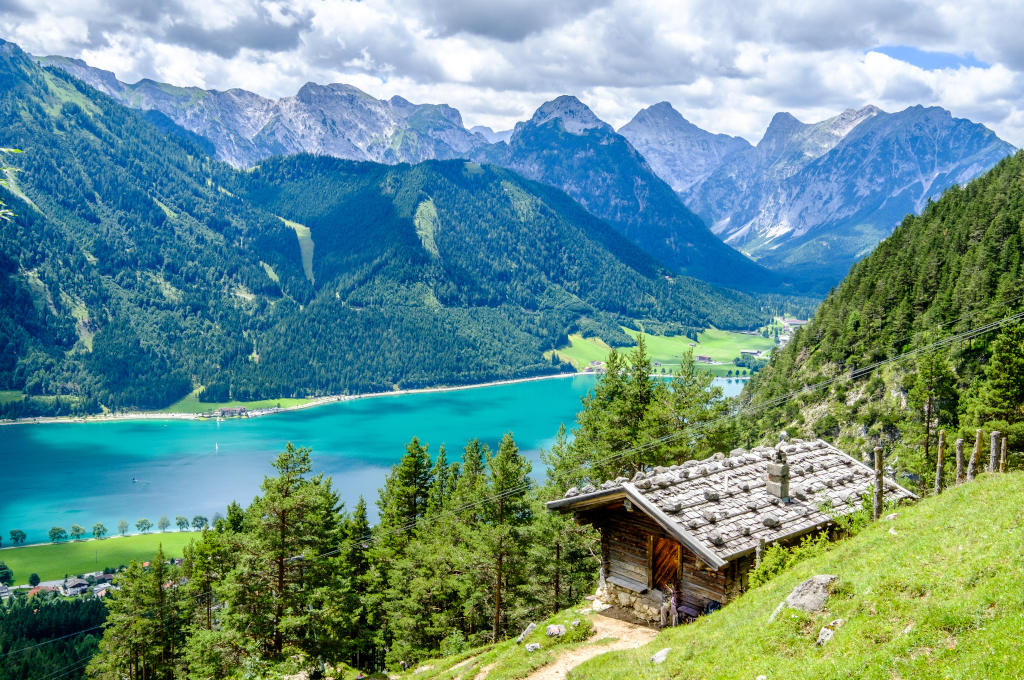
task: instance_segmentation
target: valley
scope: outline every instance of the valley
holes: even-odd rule
[[[351,3],[211,3],[198,7],[52,7],[0,4],[0,188],[0,680],[542,680],[546,678],[1017,677],[1016,641],[1024,634],[1014,557],[1023,545],[1020,500],[1024,453],[1024,104],[1013,89],[1024,68],[1002,43],[1015,18],[968,2],[961,17],[929,7],[758,6],[753,12],[642,2],[468,7],[392,0]]]
[[[759,331],[739,332],[709,329],[696,334],[696,340],[683,336],[664,336],[643,334],[657,374],[670,374],[680,367],[682,357],[689,351],[693,353],[698,368],[709,371],[716,377],[747,376],[751,374],[751,368],[738,366],[733,362],[746,350],[751,358],[766,360],[777,345],[773,339],[762,337]],[[556,350],[559,358],[581,370],[593,370],[604,364],[611,346],[599,337],[584,337],[578,333],[569,336],[570,346]],[[621,331],[635,338],[639,332],[622,326]]]

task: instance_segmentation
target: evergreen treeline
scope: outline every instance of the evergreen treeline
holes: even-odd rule
[[[559,191],[497,168],[458,161],[386,166],[306,156],[268,161],[252,172],[239,172],[211,158],[193,135],[168,133],[170,123],[125,108],[61,71],[42,69],[12,43],[0,43],[0,139],[24,151],[7,159],[17,167],[0,196],[15,216],[0,227],[0,389],[24,392],[23,400],[0,399],[0,418],[167,406],[202,385],[201,399],[211,401],[350,393],[522,377],[568,370],[548,353],[577,331],[645,320],[687,333],[712,325],[723,328],[755,327],[787,304],[785,298],[748,296],[668,273],[655,261]]]
[[[964,436],[970,449],[976,427],[1008,433],[1011,452],[1024,449],[1024,333],[1019,325],[953,343],[856,377],[854,370],[1024,311],[1024,153],[1002,160],[993,170],[965,187],[953,187],[916,217],[909,217],[873,253],[853,267],[851,273],[823,303],[810,323],[751,380],[742,397],[754,406],[829,378],[840,378],[830,386],[802,394],[746,419],[747,438],[771,437],[784,428],[795,434],[824,436],[853,451],[881,444],[887,449],[887,461],[918,477],[925,487],[934,481],[937,431],[946,428],[949,442]]]
[[[134,562],[114,582],[121,589],[108,594],[109,618],[98,653],[88,667],[92,678],[236,677],[240,669],[259,677],[273,668],[286,668],[296,654],[303,660],[294,670],[344,662],[366,668],[412,662],[440,648],[455,651],[515,633],[527,621],[578,601],[593,585],[596,564],[589,556],[590,533],[560,518],[545,516],[529,476],[530,466],[507,434],[496,452],[474,440],[467,445],[460,462],[449,462],[443,448],[433,459],[415,438],[388,478],[379,500],[380,522],[371,529],[363,500],[346,512],[329,478],[311,474],[310,450],[290,446],[275,461],[276,476],[265,478],[261,493],[247,509],[232,503],[223,519],[186,549],[182,567],[170,566],[159,552],[146,569]],[[553,590],[553,571],[558,569],[560,591]],[[563,561],[554,562],[555,544]]]
[[[85,677],[85,665],[96,652],[102,633],[100,628],[108,614],[102,600],[92,597],[70,599],[42,593],[31,598],[13,597],[0,602],[0,680],[20,680],[49,677],[59,669],[65,673],[59,677],[76,679]]]
[[[182,567],[170,567],[159,554],[148,571],[134,563],[116,582],[123,589],[109,596],[110,618],[90,678],[237,677],[242,671],[260,677],[273,669],[294,671],[343,662],[365,669],[393,668],[441,653],[450,654],[517,634],[526,624],[578,602],[594,588],[598,569],[596,533],[562,515],[545,511],[543,502],[563,495],[568,486],[599,482],[657,464],[671,464],[707,454],[729,435],[717,422],[725,407],[705,373],[684,369],[671,385],[650,377],[650,360],[642,343],[625,358],[614,351],[608,362],[622,370],[606,374],[586,400],[571,441],[563,427],[550,451],[542,452],[547,481],[540,487],[531,480],[532,468],[508,433],[495,451],[475,439],[452,461],[443,446],[432,458],[427,446],[414,438],[380,490],[378,523],[371,527],[362,498],[351,511],[344,509],[328,478],[311,475],[310,451],[290,446],[275,461],[276,476],[265,478],[261,493],[247,509],[233,503],[222,520],[186,549]],[[688,423],[692,435],[628,457],[615,454],[639,444],[645,444]]]

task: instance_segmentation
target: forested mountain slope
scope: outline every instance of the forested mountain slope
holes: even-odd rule
[[[478,158],[510,168],[527,177],[561,188],[595,215],[606,220],[622,234],[675,271],[736,289],[777,292],[785,290],[782,277],[763,268],[719,240],[697,216],[687,209],[669,185],[655,174],[645,160],[622,135],[618,134],[575,97],[561,96],[541,106],[528,121],[517,124],[508,143],[498,143],[477,153]]]
[[[927,438],[934,445],[936,427],[966,432],[972,440],[974,427],[995,422],[1011,434],[1011,446],[1015,451],[1022,443],[1016,424],[1023,420],[1024,392],[1019,364],[1024,358],[1019,325],[884,366],[873,373],[854,378],[847,376],[851,371],[1024,310],[1024,154],[1019,153],[1000,162],[993,170],[965,187],[953,187],[916,217],[908,217],[872,254],[854,266],[850,274],[822,304],[811,321],[746,387],[743,399],[755,406],[825,379],[839,377],[835,384],[788,399],[782,404],[747,417],[752,436],[773,436],[780,429],[835,438],[852,448],[880,444],[895,452],[902,466],[927,478],[932,462],[917,460],[914,453]]]
[[[707,221],[718,236],[771,269],[784,272],[827,290],[847,273],[851,264],[865,255],[909,213],[918,213],[950,186],[966,183],[989,169],[1015,149],[989,129],[938,107],[915,106],[892,114],[868,105],[813,124],[802,123],[788,113],[777,113],[759,144],[726,157],[718,168],[680,194],[688,207]]]
[[[165,406],[202,384],[210,400],[353,392],[533,375],[560,370],[542,355],[578,329],[611,327],[628,318],[666,321],[678,328],[756,326],[768,313],[759,300],[682,277],[666,278],[668,271],[560,192],[502,170],[459,161],[388,166],[303,156],[242,173],[208,156],[203,144],[168,120],[132,111],[58,70],[44,70],[12,43],[0,44],[0,140],[25,151],[9,160],[18,167],[2,196],[17,216],[0,226],[3,302],[0,308],[0,389],[70,397],[64,402],[7,402],[5,414],[53,410]]]

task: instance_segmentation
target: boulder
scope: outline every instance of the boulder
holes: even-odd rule
[[[547,625],[545,633],[549,637],[560,637],[565,635],[566,631],[565,625],[557,624]]]
[[[570,627],[574,629],[578,627],[580,625],[581,621],[580,619],[575,619],[571,622]]]
[[[526,651],[529,653],[535,652],[541,648],[541,645],[538,643],[530,643],[525,646]]]
[[[670,652],[670,648],[663,648],[650,657],[650,661],[654,664],[660,664],[664,662],[667,658],[668,653]]]
[[[537,627],[536,623],[531,622],[519,635],[516,640],[516,644],[521,644],[525,638],[532,634]]]
[[[883,519],[883,521],[893,521],[898,517],[897,513],[891,513],[893,514],[886,515]]]
[[[834,636],[836,630],[843,625],[844,620],[840,618],[832,621],[828,624],[821,628],[816,643],[817,645],[822,646],[829,642]]]
[[[830,591],[831,584],[838,579],[837,575],[824,574],[814,576],[799,584],[774,611],[769,620],[773,621],[785,606],[808,612],[818,612],[823,610]]]

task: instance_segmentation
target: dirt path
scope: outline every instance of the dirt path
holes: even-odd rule
[[[563,680],[570,670],[587,660],[608,652],[640,647],[647,643],[657,635],[658,631],[595,612],[590,619],[594,627],[593,643],[588,644],[565,651],[554,661],[534,671],[526,680]],[[605,638],[618,638],[613,641],[598,643]]]

